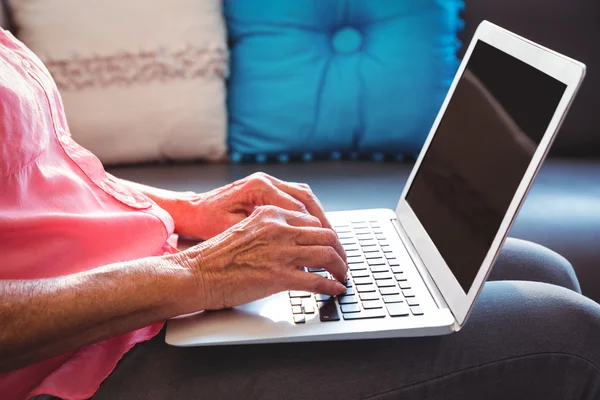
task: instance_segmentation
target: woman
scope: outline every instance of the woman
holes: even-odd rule
[[[347,270],[344,252],[319,203],[306,185],[286,182],[260,173],[205,194],[171,192],[126,182],[106,174],[98,159],[71,139],[58,91],[42,62],[8,32],[0,31],[0,290],[0,389],[4,399],[56,396],[69,399],[168,398],[176,397],[227,398],[426,398],[594,398],[600,396],[600,350],[594,339],[600,328],[600,307],[581,295],[574,272],[565,259],[537,245],[509,240],[493,272],[495,280],[527,280],[543,282],[488,282],[464,331],[446,337],[258,346],[178,349],[164,344],[163,322],[170,317],[203,309],[217,309],[238,305],[284,290],[305,290],[329,294],[341,294]],[[202,244],[180,253],[170,245],[172,232],[207,239]],[[300,272],[297,265],[323,265],[338,281]],[[278,255],[265,260],[264,254]]]

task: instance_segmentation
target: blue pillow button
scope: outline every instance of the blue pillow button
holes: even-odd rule
[[[332,44],[333,48],[336,52],[343,53],[351,53],[356,51],[360,49],[363,40],[361,32],[354,28],[350,27],[346,27],[336,31],[332,38]]]

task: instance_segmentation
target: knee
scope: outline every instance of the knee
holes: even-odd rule
[[[477,332],[478,326],[490,329],[489,333],[510,348],[508,352],[520,356],[530,354],[561,354],[587,360],[600,372],[600,342],[596,339],[600,333],[600,305],[582,295],[561,287],[535,282],[487,282],[473,313],[473,321],[468,321],[465,329],[469,329],[469,323],[473,322],[472,328]]]
[[[523,240],[512,238],[508,238],[500,253],[490,276],[490,280],[522,280],[542,282],[548,283],[567,288],[577,292],[581,294],[581,289],[574,270],[571,264],[561,255],[545,247],[535,243]]]

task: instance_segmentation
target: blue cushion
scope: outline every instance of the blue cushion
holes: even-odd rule
[[[272,155],[284,153],[373,152],[414,154],[419,151],[438,111],[458,65],[456,54],[460,44],[455,35],[461,24],[459,13],[463,5],[461,0],[225,0],[224,7],[231,47],[231,72],[228,85],[229,131],[230,150],[235,153]]]

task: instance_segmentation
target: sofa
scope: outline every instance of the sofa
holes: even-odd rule
[[[551,156],[545,163],[511,231],[511,236],[528,240],[547,246],[566,257],[575,268],[585,295],[600,302],[600,181],[600,135],[596,134],[600,123],[600,97],[596,96],[600,88],[600,57],[594,38],[600,37],[600,26],[597,22],[600,6],[597,0],[573,0],[567,3],[559,0],[467,0],[463,16],[466,25],[459,36],[463,43],[468,43],[479,23],[484,19],[489,20],[541,44],[588,64],[588,75],[579,95],[554,145]],[[297,162],[285,164],[185,163],[166,163],[108,167],[109,172],[119,177],[173,190],[207,191],[257,171],[263,171],[282,179],[309,183],[328,211],[367,208],[394,208],[412,166],[410,162],[377,162],[365,160]]]

